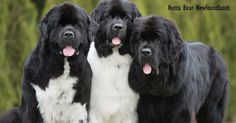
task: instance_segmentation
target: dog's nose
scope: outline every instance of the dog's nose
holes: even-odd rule
[[[117,31],[121,30],[125,27],[121,24],[119,23],[117,23],[113,25],[113,29]]]
[[[64,31],[63,37],[66,38],[73,38],[74,37],[74,33],[71,31],[66,31],[65,33]]]
[[[150,48],[143,48],[141,52],[142,52],[143,55],[148,56],[152,55],[152,52]]]

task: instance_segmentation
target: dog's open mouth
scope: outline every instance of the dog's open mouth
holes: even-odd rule
[[[145,65],[144,63],[143,69],[143,73],[146,74],[150,74],[152,72],[152,68],[150,64],[146,63]]]
[[[113,45],[117,46],[121,44],[121,39],[118,37],[114,37],[112,40]]]
[[[62,51],[63,52],[59,52],[66,57],[70,57],[76,54],[76,55],[80,55],[79,54],[78,50],[77,52],[76,49],[75,49],[70,45],[68,45],[64,47]]]
[[[151,67],[153,66],[148,63],[145,63],[143,66],[143,73],[147,75],[152,74],[150,73],[154,73],[158,74],[159,72],[157,68]]]

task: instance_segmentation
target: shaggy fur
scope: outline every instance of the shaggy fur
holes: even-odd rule
[[[140,94],[140,97],[137,110],[139,117],[139,123],[189,123],[193,114],[196,114],[196,119],[198,123],[223,123],[225,106],[228,88],[228,82],[226,66],[222,57],[212,48],[204,44],[197,42],[186,42],[182,40],[176,27],[172,22],[161,17],[153,16],[136,19],[134,23],[134,30],[131,37],[132,55],[134,56],[134,60],[131,66],[129,74],[129,83],[131,87],[136,92]],[[152,70],[150,74],[145,74],[143,71],[145,63],[151,66]]]
[[[89,64],[86,59],[91,39],[92,22],[90,18],[83,9],[73,4],[66,3],[57,6],[50,10],[40,23],[40,38],[36,48],[32,52],[25,64],[24,68],[23,87],[22,85],[23,91],[22,102],[20,107],[6,114],[0,121],[2,123],[56,123],[60,122],[73,123],[86,123],[90,96],[91,80],[92,72]],[[72,46],[76,51],[76,53],[69,57],[62,54],[62,50],[68,45]],[[66,31],[72,31],[75,37],[69,38],[64,36]]]
[[[129,42],[128,44],[131,34],[131,28],[134,19],[137,17],[141,16],[140,12],[137,9],[135,5],[127,0],[103,0],[105,1],[101,2],[93,12],[91,16],[99,25],[96,32],[94,42],[95,40],[95,46],[97,50],[99,57],[105,57],[112,54],[114,46],[111,42],[112,38],[116,36],[120,38],[122,42],[119,48],[119,54],[124,55],[124,54],[128,54],[130,53]],[[125,28],[121,31],[113,31],[112,26],[117,23],[122,24]]]
[[[105,1],[102,1],[92,13],[92,17],[98,24],[98,28],[95,34],[94,43],[92,43],[88,56],[88,60],[91,66],[93,72],[92,83],[91,97],[90,110],[90,123],[136,123],[137,119],[136,106],[137,106],[138,96],[128,85],[128,74],[132,59],[130,55],[129,41],[131,30],[130,32],[130,28],[134,19],[140,15],[134,4],[128,1],[122,0],[109,0]],[[111,41],[116,37],[121,41],[119,45],[116,45]],[[121,26],[117,30],[113,27],[116,25]]]

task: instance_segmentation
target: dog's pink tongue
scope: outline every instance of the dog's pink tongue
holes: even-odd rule
[[[63,55],[67,57],[68,57],[72,56],[75,52],[75,49],[71,46],[66,46],[63,50]]]
[[[122,42],[121,41],[118,37],[114,37],[112,40],[112,42],[114,45],[118,45]]]
[[[150,74],[152,70],[152,69],[150,65],[146,63],[143,68],[143,72],[146,74]]]

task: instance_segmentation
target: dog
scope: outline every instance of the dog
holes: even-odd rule
[[[131,39],[130,40],[131,53],[134,58],[129,73],[129,85],[134,91],[140,94],[140,97],[137,108],[139,123],[186,123],[195,122],[195,117],[198,123],[223,123],[225,107],[227,98],[228,85],[227,68],[221,55],[215,51],[212,47],[199,42],[185,42],[182,38],[177,28],[173,22],[162,17],[156,16],[149,16],[135,19],[134,26]]]
[[[28,58],[24,66],[23,89],[23,93],[21,106],[13,111],[3,116],[1,123],[11,123],[17,121],[17,123],[83,123],[87,123],[88,117],[88,112],[91,88],[91,82],[92,72],[89,64],[87,60],[87,56],[92,37],[92,20],[88,14],[79,6],[69,3],[63,3],[52,8],[41,21],[39,29],[40,29],[40,38],[36,47]],[[11,117],[15,117],[12,120]]]
[[[89,113],[90,119],[89,123],[136,123],[137,119],[137,114],[136,109],[137,103],[139,96],[129,87],[128,82],[128,74],[132,59],[130,55],[129,41],[131,30],[132,23],[135,18],[141,16],[141,15],[133,2],[122,0],[101,1],[92,13],[92,18],[97,22],[98,26],[95,33],[94,40],[91,44],[88,56],[88,60],[91,66],[93,72],[91,92],[90,110]]]

